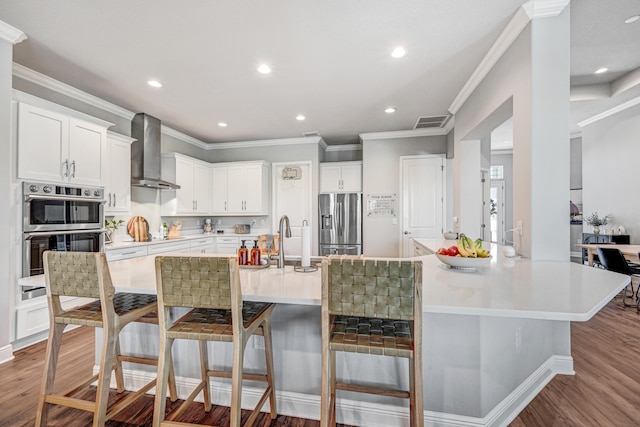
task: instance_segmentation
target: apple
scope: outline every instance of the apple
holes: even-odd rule
[[[444,255],[449,255],[448,250],[445,248],[442,247],[437,250],[437,254]]]
[[[450,256],[457,256],[459,253],[459,251],[456,245],[453,245],[447,249],[447,254]]]

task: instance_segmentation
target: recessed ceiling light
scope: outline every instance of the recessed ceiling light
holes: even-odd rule
[[[628,18],[624,21],[626,25],[637,21],[640,19],[640,15],[635,15]]]
[[[271,71],[270,67],[266,64],[262,64],[257,68],[258,72],[259,72],[263,74],[269,74]]]
[[[595,74],[600,74],[604,73],[608,71],[608,68],[604,67],[601,68],[595,71]]]
[[[227,123],[221,122],[219,122],[218,125],[220,127],[226,127],[228,126]]]
[[[157,88],[161,88],[163,85],[159,81],[155,80],[148,80],[147,83],[150,86]]]
[[[406,55],[407,52],[406,51],[403,47],[397,47],[392,51],[391,56],[394,58],[400,58]]]
[[[296,118],[296,120],[301,121],[305,120],[307,118],[303,115],[297,115]]]
[[[384,112],[389,114],[393,113],[397,111],[395,107],[389,107],[385,109]]]

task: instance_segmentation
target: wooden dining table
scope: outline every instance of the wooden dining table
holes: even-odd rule
[[[640,249],[640,245],[621,244],[601,243],[595,244],[576,244],[577,247],[583,248],[587,249],[588,253],[588,265],[593,266],[593,256],[597,254],[597,247],[615,248],[620,250],[625,258],[631,262],[640,263],[640,259],[639,255]]]

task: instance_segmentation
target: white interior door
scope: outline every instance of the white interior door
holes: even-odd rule
[[[402,242],[400,256],[405,257],[410,256],[411,238],[441,238],[443,231],[444,199],[444,159],[440,156],[404,156],[400,158],[401,182],[401,214],[402,222],[400,226],[401,233],[400,238]]]
[[[305,219],[311,228],[312,239],[317,233],[312,215],[312,193],[311,162],[288,162],[286,163],[272,163],[273,202],[272,229],[273,234],[278,233],[279,221],[282,215],[287,215],[289,219],[292,237],[284,239],[284,249],[286,255],[301,256],[301,237],[302,223]],[[312,255],[317,253],[316,243],[310,242]],[[292,170],[286,168],[295,168],[295,172],[285,173]]]
[[[491,181],[490,198],[491,238],[491,242],[505,245],[504,236],[505,231],[504,216],[505,205],[504,198],[505,186],[504,181]]]

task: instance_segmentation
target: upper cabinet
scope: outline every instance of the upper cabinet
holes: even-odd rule
[[[196,215],[209,214],[211,210],[211,165],[206,162],[176,153],[162,154],[162,175],[164,180],[177,183],[181,188],[177,190],[162,190],[162,215]]]
[[[107,147],[106,139],[107,129],[111,124],[98,119],[90,121],[77,118],[61,112],[46,109],[20,102],[18,106],[18,179],[32,179],[53,182],[100,186],[105,185],[106,172],[104,167]]]
[[[362,192],[362,161],[353,161],[351,162],[337,162],[321,163],[319,168],[320,180],[320,193],[351,192]]]
[[[255,162],[221,163],[212,165],[212,193],[213,197],[212,206],[212,215],[269,215],[269,163],[262,161]]]
[[[106,172],[105,187],[105,194],[106,202],[104,210],[107,215],[111,214],[126,213],[130,212],[131,202],[131,186],[130,182],[131,156],[131,145],[134,139],[123,135],[108,131],[107,136]]]

